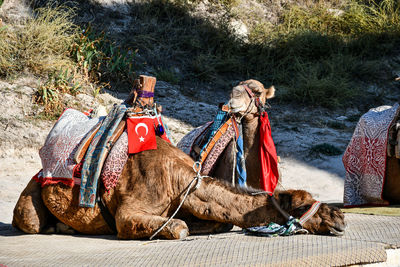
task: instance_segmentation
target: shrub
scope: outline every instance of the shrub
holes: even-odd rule
[[[74,42],[77,36],[77,27],[71,22],[75,11],[62,5],[58,7],[52,7],[40,8],[35,11],[33,18],[27,20],[23,25],[12,27],[8,25],[4,26],[0,29],[0,76],[9,76],[17,73],[26,70],[38,75],[45,76],[62,68],[70,68],[74,65],[68,54],[69,48]]]

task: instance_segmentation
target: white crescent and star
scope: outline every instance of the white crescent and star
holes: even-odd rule
[[[138,135],[138,130],[140,127],[144,127],[146,131],[145,135],[144,135],[145,137],[148,133],[148,126],[144,123],[138,123],[135,128],[135,131],[138,136],[139,134]],[[139,139],[140,142],[144,142],[144,137],[142,136],[140,136]]]

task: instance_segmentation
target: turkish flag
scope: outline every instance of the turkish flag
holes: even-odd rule
[[[155,117],[151,116],[140,116],[136,117],[130,117],[127,119],[128,139],[128,151],[131,155],[133,153],[138,153],[146,150],[157,149],[156,137],[155,132]]]
[[[264,191],[268,192],[272,195],[277,185],[279,177],[277,155],[276,150],[271,134],[271,128],[267,112],[262,112],[260,119],[260,143],[259,156],[261,167],[261,174],[260,181],[261,187]]]

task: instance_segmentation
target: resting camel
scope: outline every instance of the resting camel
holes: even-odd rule
[[[275,90],[274,85],[268,88],[264,88],[263,84],[256,80],[247,80],[240,83],[232,89],[228,105],[231,113],[234,114],[236,118],[241,118],[240,124],[241,122],[243,129],[244,156],[247,175],[247,186],[257,189],[260,189],[260,163],[258,154],[260,137],[259,132],[260,125],[259,120],[259,111],[254,100],[254,97],[259,97],[261,106],[264,106],[267,99],[273,98],[275,94]],[[235,154],[234,141],[232,140],[225,149],[216,163],[215,167],[209,174],[219,179],[230,182],[232,181],[232,175],[234,166]],[[254,94],[253,100],[245,88],[246,85]],[[237,183],[237,180],[233,182]]]
[[[394,156],[388,156],[386,160],[385,181],[384,183],[382,196],[385,200],[389,201],[390,204],[400,204],[400,160]]]
[[[160,231],[157,237],[169,239],[178,239],[183,238],[190,234],[219,232],[227,222],[244,228],[265,225],[272,221],[284,225],[285,219],[264,193],[255,195],[248,191],[236,188],[219,180],[208,177],[204,177],[201,182],[194,180],[196,173],[193,169],[194,161],[188,156],[177,148],[157,136],[157,150],[150,150],[130,155],[115,188],[108,192],[101,188],[100,193],[104,200],[105,205],[115,219],[118,239],[135,239],[148,238],[167,221],[177,208],[190,184],[197,185],[192,187],[175,218]],[[21,195],[14,210],[13,225],[27,233],[42,233],[48,224],[48,219],[52,214],[61,222],[84,234],[109,234],[113,232],[101,215],[97,205],[93,208],[78,207],[79,186],[69,187],[63,184],[47,185],[42,188],[32,179]],[[317,211],[302,227],[314,234],[342,234],[345,228],[344,215],[339,209],[322,204]],[[274,193],[279,206],[294,217],[299,217],[306,212],[315,201],[308,192],[300,190],[289,190]]]

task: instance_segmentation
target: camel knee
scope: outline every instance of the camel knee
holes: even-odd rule
[[[39,184],[35,181],[31,180],[21,194],[14,209],[13,214],[13,220],[12,225],[17,228],[24,232],[33,234],[38,233],[43,229],[47,222],[48,213],[47,209],[44,204],[41,197],[41,189]]]
[[[145,214],[122,214],[122,212],[117,212],[116,216],[117,234],[118,238],[123,239],[136,239],[147,238],[153,235],[168,219],[160,216]],[[156,237],[162,237],[168,239],[180,239],[185,238],[189,234],[189,230],[185,222],[181,220],[177,219],[172,219],[160,232]]]

